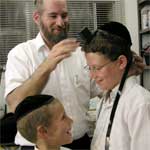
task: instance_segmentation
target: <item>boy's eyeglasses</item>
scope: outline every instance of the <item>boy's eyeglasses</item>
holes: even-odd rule
[[[111,63],[113,62],[111,61],[108,62],[101,66],[89,66],[87,65],[83,68],[88,71],[92,72],[96,73],[95,72],[99,71]]]

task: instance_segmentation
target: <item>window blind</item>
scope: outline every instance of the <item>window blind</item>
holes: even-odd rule
[[[35,34],[37,31],[37,29],[32,19],[33,1],[31,0],[0,0],[0,64],[3,65],[6,63],[7,57],[8,52],[15,46],[19,43],[28,40],[26,39],[30,39],[35,36]]]
[[[35,37],[38,31],[37,28],[32,19],[32,12],[34,7],[33,4],[34,0],[0,0],[0,66],[5,65],[7,60],[7,55],[10,50],[19,43]],[[78,37],[78,33],[82,28],[86,26],[87,27],[91,30],[93,30],[100,26],[102,24],[110,20],[114,20],[122,22],[123,14],[122,16],[121,4],[121,0],[69,0],[67,1],[68,5],[69,14],[70,22],[70,29],[69,36],[72,37]]]

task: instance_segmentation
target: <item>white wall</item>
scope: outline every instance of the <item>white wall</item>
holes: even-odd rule
[[[139,42],[138,27],[138,17],[137,0],[124,0],[124,4],[125,8],[124,6],[125,10],[124,8],[125,14],[125,23],[128,28],[130,32],[133,44],[132,48],[138,55],[139,53]]]
[[[138,7],[137,0],[123,0],[124,2],[123,1],[124,5],[124,9],[125,13],[124,11],[125,17],[125,23],[128,28],[130,32],[133,45],[132,46],[132,50],[136,52],[138,55],[139,53],[139,36],[138,31],[139,33],[138,28],[139,28],[138,25]],[[138,79],[137,77],[139,84],[140,82],[140,76],[138,76]]]

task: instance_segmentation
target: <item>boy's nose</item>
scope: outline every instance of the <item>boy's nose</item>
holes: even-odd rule
[[[98,74],[94,71],[90,71],[90,76],[92,79],[96,79],[97,75]]]

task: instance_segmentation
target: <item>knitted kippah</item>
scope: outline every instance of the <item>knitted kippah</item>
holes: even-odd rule
[[[15,116],[17,121],[23,117],[27,114],[44,105],[51,103],[54,99],[54,97],[50,95],[36,95],[32,96],[29,96],[24,99],[16,108],[15,112]]]

